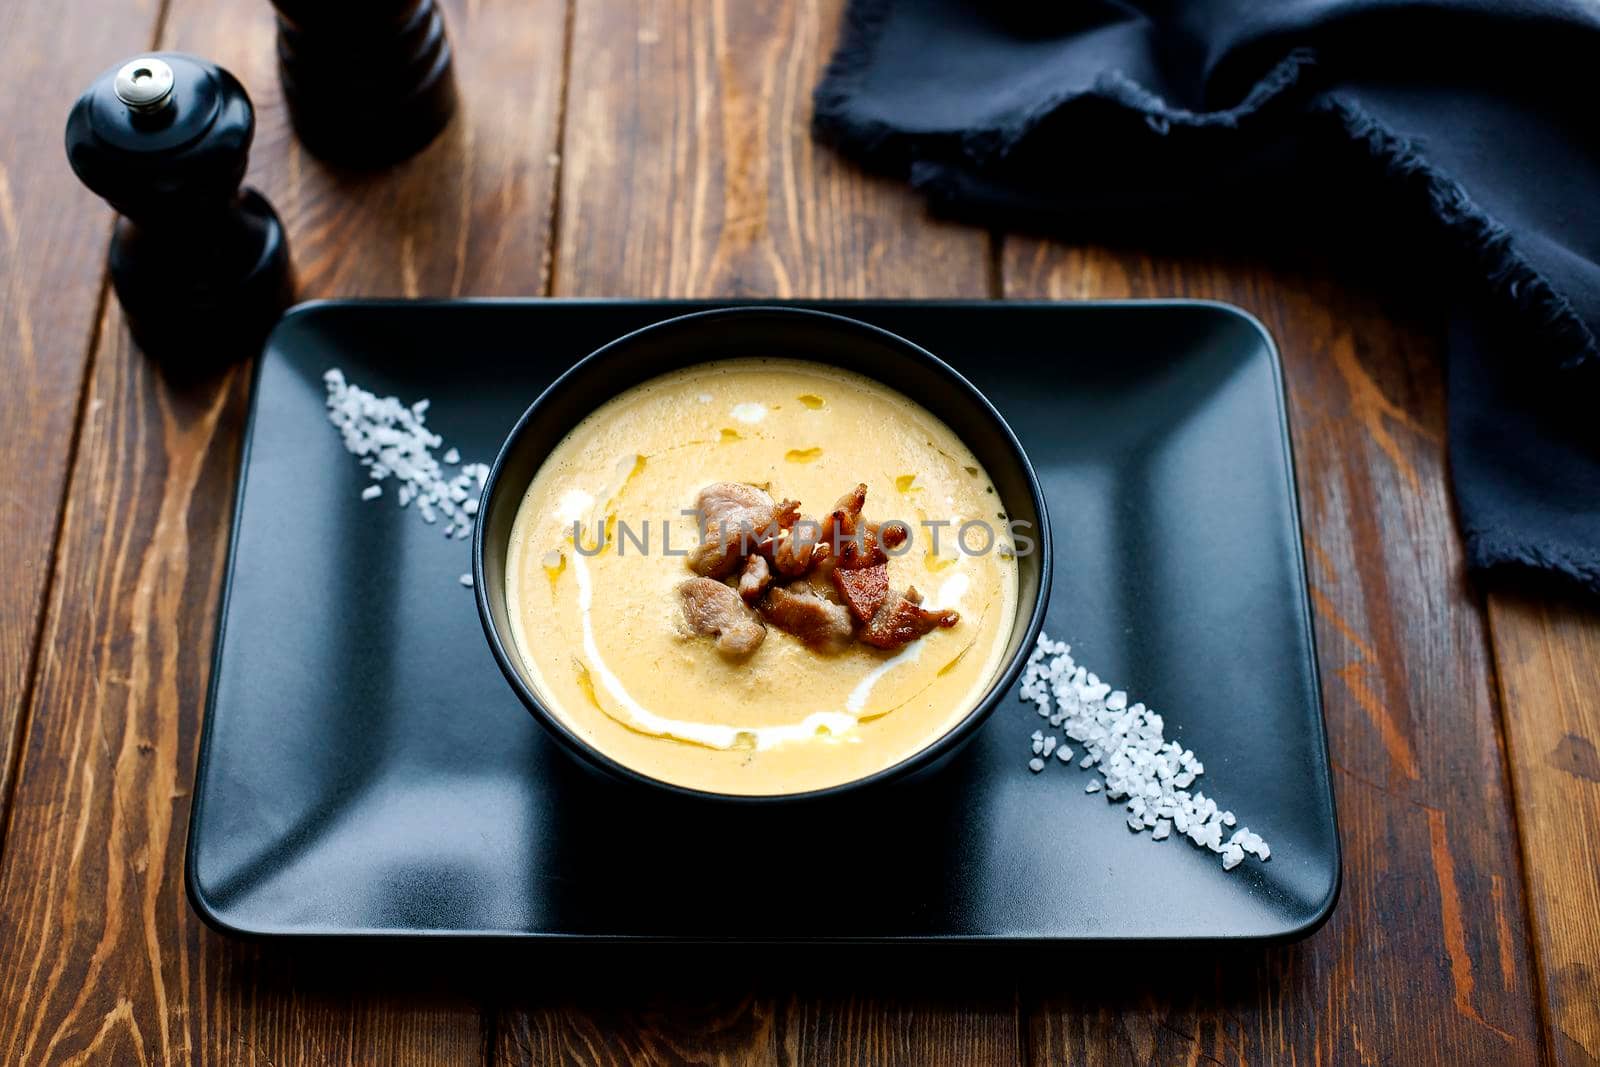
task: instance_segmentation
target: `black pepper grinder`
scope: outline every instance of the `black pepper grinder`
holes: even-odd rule
[[[255,190],[241,188],[254,131],[253,109],[243,86],[225,70],[203,59],[179,53],[161,53],[138,58],[104,74],[79,98],[68,117],[65,134],[67,157],[78,178],[120,212],[109,255],[112,280],[134,338],[146,352],[161,359],[218,364],[258,353],[261,342],[294,294],[284,227],[269,203]]]
[[[441,13],[432,0],[271,0],[278,11],[278,67],[292,123],[306,150],[328,162],[352,168],[376,168],[400,161],[427,146],[449,122],[457,105],[451,48]]]

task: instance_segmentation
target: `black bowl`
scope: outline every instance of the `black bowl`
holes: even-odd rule
[[[484,489],[473,544],[473,576],[479,613],[492,653],[517,695],[563,748],[583,764],[617,780],[690,797],[756,804],[822,798],[927,773],[947,762],[973,735],[1018,679],[1042,626],[1050,588],[1052,547],[1048,514],[1038,478],[1012,431],[986,398],[962,375],[924,349],[888,331],[834,314],[789,308],[743,307],[689,314],[642,328],[602,347],[573,366],[544,391],[517,422],[495,460]],[[504,594],[506,555],[513,523],[528,485],[552,450],[584,417],[620,393],[647,380],[689,365],[755,355],[831,364],[881,381],[922,405],[954,431],[988,471],[1009,518],[1032,524],[1036,550],[1021,556],[1016,623],[1002,669],[973,710],[954,727],[905,760],[860,779],[809,792],[765,795],[718,794],[665,782],[622,764],[588,745],[540,702],[514,647]]]

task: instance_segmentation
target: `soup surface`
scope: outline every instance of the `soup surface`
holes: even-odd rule
[[[903,761],[944,734],[973,708],[999,669],[1015,616],[1019,569],[1011,549],[1027,550],[1027,530],[1012,531],[987,474],[963,443],[929,412],[882,383],[819,363],[751,358],[708,363],[672,373],[627,390],[591,414],[558,445],[529,486],[512,530],[506,592],[518,651],[544,704],[590,745],[628,767],[664,781],[713,792],[749,795],[803,792],[853,780]],[[857,483],[867,485],[865,517],[904,522],[911,534],[886,563],[891,586],[919,590],[927,608],[955,609],[960,621],[889,651],[857,643],[825,653],[772,626],[754,652],[732,659],[686,628],[678,589],[691,575],[687,556],[701,540],[694,508],[699,490],[715,481],[753,484],[819,518]]]

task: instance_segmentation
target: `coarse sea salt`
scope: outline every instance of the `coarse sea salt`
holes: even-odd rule
[[[459,451],[453,447],[443,452],[443,463],[433,454],[444,442],[426,427],[427,399],[407,405],[394,396],[380,397],[348,382],[342,371],[334,367],[324,373],[328,421],[341,433],[345,448],[366,467],[371,484],[362,490],[362,500],[372,500],[382,495],[381,483],[393,478],[398,484],[395,497],[400,508],[413,504],[422,521],[439,526],[445,537],[460,540],[470,537],[488,467],[480,463],[461,464]],[[446,468],[458,467],[453,475]]]
[[[1028,661],[1021,686],[1021,699],[1035,706],[1039,715],[1071,741],[1082,744],[1085,755],[1078,765],[1082,770],[1097,766],[1100,777],[1086,783],[1085,793],[1104,792],[1108,802],[1123,802],[1128,826],[1134,832],[1152,829],[1152,840],[1165,840],[1174,830],[1195,845],[1219,854],[1224,871],[1237,867],[1248,853],[1267,861],[1272,852],[1261,836],[1241,826],[1224,839],[1224,833],[1238,822],[1231,811],[1220,809],[1214,799],[1190,788],[1205,768],[1192,751],[1164,738],[1164,719],[1141,703],[1130,704],[1126,691],[1116,690],[1073,660],[1068,645],[1041,635]],[[1046,766],[1037,754],[1054,749],[1059,753],[1071,753],[1065,742],[1037,729],[1031,736],[1029,769],[1038,774]]]

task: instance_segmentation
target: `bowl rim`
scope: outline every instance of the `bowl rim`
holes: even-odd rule
[[[690,799],[756,806],[833,798],[912,775],[960,747],[996,709],[1024,671],[1044,625],[1053,575],[1053,545],[1048,507],[1031,461],[1008,422],[974,384],[934,353],[892,331],[834,312],[777,305],[754,304],[714,308],[670,317],[627,332],[592,351],[561,373],[531,402],[506,435],[484,482],[471,544],[474,599],[491,653],[514,692],[533,716],[567,752],[612,778]],[[623,763],[586,742],[541,701],[518,673],[514,637],[502,637],[495,624],[484,575],[487,515],[511,451],[551,397],[596,362],[654,332],[686,328],[730,318],[758,317],[821,320],[832,328],[868,334],[926,364],[947,381],[994,424],[1017,461],[1039,520],[1037,537],[1040,571],[1036,595],[1021,641],[982,696],[960,720],[905,758],[867,775],[816,789],[770,794],[723,793],[670,782]],[[618,388],[618,395],[650,378]]]

